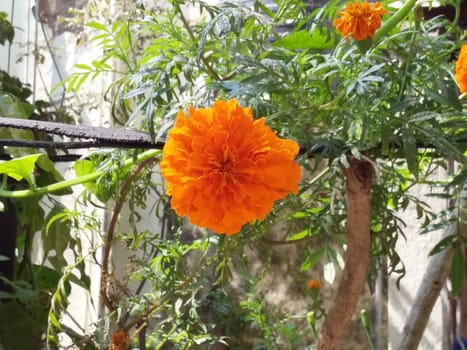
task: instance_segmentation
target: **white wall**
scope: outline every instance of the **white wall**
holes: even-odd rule
[[[57,37],[53,37],[51,30],[47,27],[43,28],[47,36],[48,45],[41,26],[36,22],[31,9],[35,2],[34,0],[1,0],[0,5],[0,10],[10,14],[10,19],[15,27],[15,36],[13,44],[0,47],[0,69],[5,70],[22,81],[29,84],[34,92],[31,101],[40,99],[49,100],[49,95],[53,87],[60,81],[60,77],[70,73],[75,63],[86,63],[99,54],[100,50],[89,46],[77,46],[77,39],[74,34],[66,32]],[[70,299],[71,303],[69,309],[74,319],[88,331],[90,326],[95,322],[98,316],[99,285],[100,269],[93,257],[100,261],[100,250],[93,256],[89,256],[86,260],[86,272],[94,282],[91,291],[91,296],[79,287],[73,287]],[[86,95],[79,98],[84,99],[98,96],[99,102],[93,103],[94,108],[86,105],[80,109],[81,113],[75,117],[83,123],[97,125],[109,124],[110,116],[109,104],[105,103],[102,98],[107,81],[100,79],[84,85],[82,90]],[[99,232],[88,232],[81,232],[84,252],[99,243]],[[56,165],[65,178],[71,178],[75,176],[72,163],[57,163]],[[66,206],[72,208],[83,187],[74,187],[74,194],[66,197],[60,197]],[[81,209],[93,215],[104,223],[104,210],[96,210],[90,211],[88,207]],[[37,262],[41,261],[42,254],[39,235],[36,235],[35,252]],[[34,48],[38,48],[44,59],[41,63],[36,62],[33,54]],[[61,88],[51,96],[57,103],[61,103]],[[64,322],[79,333],[79,328],[67,317]],[[49,45],[53,52],[55,57],[55,64],[49,50]],[[73,255],[68,253],[68,259],[72,263]],[[82,154],[87,150],[81,150]]]

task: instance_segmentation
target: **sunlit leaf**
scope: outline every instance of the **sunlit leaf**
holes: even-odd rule
[[[331,36],[329,32],[321,29],[317,29],[310,33],[309,31],[305,30],[294,32],[278,40],[274,44],[274,46],[284,48],[289,50],[308,49],[332,49],[335,45],[334,36]]]
[[[323,276],[325,281],[331,284],[334,282],[336,275],[336,273],[334,263],[330,262],[328,262],[324,264],[323,269]]]
[[[301,271],[307,271],[313,268],[323,257],[326,252],[326,247],[322,247],[307,255],[301,265]]]
[[[5,174],[10,177],[18,181],[25,180],[29,183],[30,186],[35,186],[35,183],[33,179],[34,174],[33,174],[35,166],[37,161],[43,154],[35,154],[33,155],[25,156],[0,163],[0,174]]]

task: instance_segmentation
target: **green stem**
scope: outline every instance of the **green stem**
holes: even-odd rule
[[[96,172],[71,179],[62,181],[49,185],[32,189],[22,190],[16,190],[12,191],[0,189],[0,198],[24,198],[42,195],[58,191],[77,185],[93,181],[104,174],[105,170],[96,171]],[[161,150],[149,150],[140,154],[135,158],[129,159],[124,162],[123,167],[128,167],[142,162],[157,155]]]
[[[417,0],[408,0],[405,4],[388,19],[384,22],[380,29],[376,32],[373,38],[373,41],[376,42],[378,41],[403,20],[404,20],[414,6]]]
[[[413,53],[415,46],[417,32],[413,32],[412,34],[409,53],[407,60],[405,63],[405,68],[403,78],[402,80],[398,98],[399,103],[403,99],[409,73],[410,63],[411,65],[412,60],[414,57],[414,53]]]
[[[455,16],[451,24],[451,25],[446,33],[447,34],[449,34],[453,29],[454,28],[458,26],[459,18],[460,20],[461,8],[461,0],[457,0],[459,1],[455,1]]]
[[[174,1],[174,6],[182,22],[184,27],[191,39],[197,50],[199,50],[198,40],[196,38],[192,30],[191,29],[190,25],[185,17],[178,1]],[[201,52],[200,57],[200,58],[208,71],[209,75],[217,81],[222,81],[221,77],[218,74],[203,55]]]

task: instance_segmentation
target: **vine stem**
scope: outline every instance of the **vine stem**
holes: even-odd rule
[[[334,300],[321,328],[318,338],[317,350],[333,350],[337,349],[347,329],[362,291],[366,282],[370,253],[371,203],[371,188],[373,173],[373,167],[370,162],[349,157],[349,164],[348,168],[342,167],[342,171],[346,178],[346,197],[347,213],[346,236],[347,246],[344,271]]]
[[[391,17],[384,21],[383,25],[376,31],[373,38],[373,42],[377,42],[403,20],[404,20],[409,13],[416,4],[416,0],[407,0],[399,9],[399,10],[394,13]]]
[[[46,186],[23,190],[12,190],[12,191],[1,188],[0,191],[0,198],[24,198],[37,196],[52,193],[72,187],[81,184],[95,180],[104,174],[107,169],[103,169],[98,171],[71,179],[62,181]],[[148,150],[138,155],[137,157],[126,160],[123,164],[124,168],[143,162],[148,159],[156,157],[160,152],[160,150]]]
[[[174,6],[179,15],[184,27],[193,43],[196,47],[197,50],[199,50],[198,40],[196,38],[192,30],[190,25],[187,20],[182,10],[178,1],[174,1]],[[207,69],[211,77],[218,81],[222,81],[223,80],[214,69],[203,55],[201,52],[200,57],[203,63]]]

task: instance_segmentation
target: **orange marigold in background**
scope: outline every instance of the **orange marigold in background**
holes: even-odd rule
[[[321,284],[318,280],[312,279],[311,279],[307,281],[307,284],[308,288],[313,289],[317,289],[321,288]]]
[[[383,7],[382,3],[378,2],[373,4],[366,2],[357,2],[353,3],[349,3],[343,10],[338,13],[341,17],[334,20],[333,24],[348,41],[349,36],[350,36],[359,41],[373,37],[376,30],[380,28],[382,23],[381,16],[387,12]]]
[[[456,70],[455,77],[457,82],[459,86],[460,91],[463,93],[467,93],[467,44],[464,44],[461,49],[458,59],[456,63]]]
[[[211,229],[217,233],[231,235],[239,232],[242,226],[257,219],[263,219],[271,211],[275,201],[284,197],[290,192],[297,193],[301,172],[300,168],[294,159],[300,148],[295,141],[280,138],[266,125],[264,118],[253,120],[252,109],[240,107],[235,99],[229,101],[216,101],[212,108],[198,109],[190,108],[188,118],[183,111],[179,113],[174,126],[170,131],[163,152],[161,167],[162,174],[167,183],[167,194],[171,195],[171,205],[179,216],[188,216],[192,224]]]
[[[108,350],[125,350],[129,349],[129,340],[126,332],[122,331],[117,331],[112,334],[112,336],[111,343],[108,348]]]

